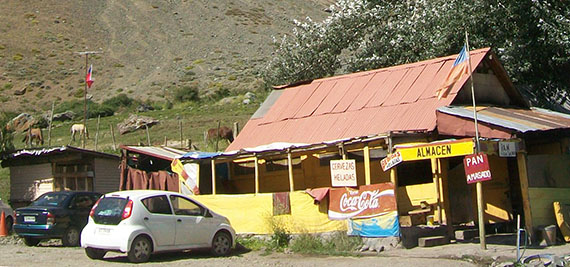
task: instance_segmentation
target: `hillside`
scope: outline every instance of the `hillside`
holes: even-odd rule
[[[93,65],[93,78],[95,82],[88,93],[96,103],[123,92],[139,100],[161,100],[170,99],[175,88],[191,84],[200,88],[200,97],[205,97],[221,89],[237,94],[260,89],[262,83],[256,75],[258,71],[270,58],[274,47],[272,36],[278,37],[291,32],[293,19],[302,20],[308,16],[315,20],[323,19],[327,14],[324,10],[333,0],[285,1],[257,0],[220,0],[216,1],[194,0],[88,1],[48,0],[44,1],[2,1],[0,12],[0,96],[1,111],[42,113],[50,108],[53,100],[59,103],[72,99],[83,99],[85,57],[76,53],[82,51],[98,51],[102,53],[89,57],[89,63]],[[13,94],[26,88],[24,95]]]

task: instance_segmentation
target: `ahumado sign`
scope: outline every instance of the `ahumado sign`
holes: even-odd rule
[[[491,180],[491,174],[488,159],[486,154],[482,153],[470,155],[464,157],[464,166],[468,185],[469,184],[490,180]]]
[[[331,160],[330,163],[331,178],[331,182],[333,187],[353,187],[357,186],[356,169],[356,160]]]

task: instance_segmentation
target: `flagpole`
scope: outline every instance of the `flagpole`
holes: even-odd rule
[[[84,128],[82,142],[82,148],[85,148],[86,140],[86,131],[87,107],[87,91],[88,83],[86,79],[84,87],[84,118],[83,122]],[[88,67],[88,58],[89,54],[87,53],[85,53],[85,77],[87,77]]]
[[[465,32],[465,40],[468,59],[468,65],[469,75],[471,87],[471,92],[473,107],[474,124],[475,128],[476,142],[476,153],[480,153],[480,146],[477,115],[476,103],[474,91],[474,87],[473,74],[471,64],[470,51],[468,38],[468,34],[469,33]],[[478,211],[478,215],[479,233],[481,248],[486,251],[485,221],[484,223],[484,207],[482,187],[482,182],[478,181],[476,184],[477,201]]]
[[[84,129],[82,141],[82,148],[85,148],[87,135],[87,127],[86,123],[87,117],[87,96],[88,82],[86,78],[84,86],[84,119],[83,121]],[[93,54],[102,53],[102,51],[85,51],[81,52],[76,52],[80,55],[85,55],[85,77],[87,77],[88,67],[88,60],[89,54]]]

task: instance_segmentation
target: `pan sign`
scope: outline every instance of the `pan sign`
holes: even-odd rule
[[[331,181],[333,187],[353,187],[357,186],[356,169],[356,162],[353,158],[352,160],[330,160]]]
[[[464,166],[468,185],[469,184],[490,180],[491,180],[491,174],[488,161],[487,155],[483,153],[476,154],[465,156],[464,161]]]

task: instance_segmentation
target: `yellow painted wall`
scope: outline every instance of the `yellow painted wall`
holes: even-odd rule
[[[534,227],[542,225],[550,225],[552,224],[556,225],[556,220],[553,207],[553,202],[557,201],[562,203],[569,204],[570,202],[570,188],[529,188],[529,200],[531,204],[531,208],[532,220]]]
[[[509,199],[510,193],[507,159],[494,155],[489,155],[488,158],[490,165],[492,180],[483,182],[483,191],[485,206],[485,219],[486,223],[493,223],[509,221],[513,219],[511,199]],[[473,199],[475,204],[474,210],[477,210],[476,205],[476,193]]]
[[[291,205],[291,214],[287,215],[283,215],[273,216],[272,193],[261,194],[217,195],[206,195],[190,196],[205,205],[215,212],[228,218],[232,226],[238,234],[272,234],[274,224],[282,227],[289,233],[314,233],[336,231],[347,231],[347,223],[343,220],[337,220],[333,221],[328,219],[327,208],[327,203],[322,201],[320,205],[314,205],[314,198],[303,192],[297,191],[289,194]]]

